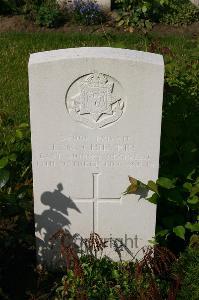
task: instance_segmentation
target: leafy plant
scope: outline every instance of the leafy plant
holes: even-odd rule
[[[14,11],[16,7],[15,6],[13,2],[14,1],[10,1],[0,0],[0,14],[6,14]]]
[[[174,25],[186,25],[199,21],[199,8],[198,8],[192,4],[189,0],[174,0],[172,1],[168,1],[167,5],[166,5],[164,14],[162,16],[160,21],[167,24]]]
[[[34,261],[35,253],[32,253],[34,249],[34,235],[32,195],[32,178],[30,162],[31,158],[29,128],[28,124],[21,124],[21,125],[8,131],[3,127],[1,127],[0,152],[0,212],[1,216],[0,227],[0,241],[1,245],[0,256],[0,276],[1,286],[4,292],[9,292],[13,293],[22,277],[25,272],[30,273],[30,264],[31,260],[29,256],[31,252],[32,257],[32,261]],[[19,293],[22,292],[20,287]],[[18,274],[16,278],[14,277]]]
[[[19,3],[23,1],[18,0],[20,1],[12,0],[0,0],[0,14],[12,14],[17,12],[17,6],[21,4]]]
[[[181,286],[176,298],[178,300],[186,300],[188,299],[193,300],[197,300],[199,297],[199,248],[194,248],[196,247],[189,246],[184,253],[181,254],[179,259],[177,263],[175,264],[173,268],[173,272],[180,274],[181,280]]]
[[[0,238],[1,247],[0,254],[0,277],[1,284],[0,297],[12,299],[55,299],[56,289],[60,287],[64,294],[64,289],[68,288],[68,294],[73,293],[77,285],[72,264],[71,269],[73,274],[69,275],[66,268],[60,272],[53,273],[39,266],[35,268],[34,231],[32,196],[32,186],[30,138],[28,125],[14,126],[15,122],[23,121],[28,119],[27,98],[27,80],[26,69],[29,53],[63,47],[90,46],[106,46],[103,35],[93,35],[91,40],[90,35],[65,35],[61,33],[51,33],[47,35],[43,33],[25,34],[7,33],[2,35],[0,44],[3,64],[2,74],[6,74],[1,80],[1,98],[0,123],[4,126],[0,128],[0,159],[3,159],[2,170],[9,172],[9,176],[0,191],[0,211],[1,209]],[[138,49],[163,54],[166,67],[162,130],[160,166],[160,177],[169,178],[171,189],[151,184],[151,188],[158,187],[158,193],[167,193],[180,188],[186,203],[191,193],[182,186],[187,182],[195,186],[198,172],[196,167],[198,163],[198,134],[199,130],[198,113],[199,74],[197,41],[188,37],[175,36],[156,38],[150,34],[146,36],[128,35],[111,35],[112,46]],[[115,263],[107,259],[99,260],[94,256],[88,255],[81,258],[81,262],[84,272],[84,286],[91,299],[118,299],[129,299],[127,295],[136,295],[135,274],[135,263]],[[158,237],[161,244],[176,245],[181,252],[191,235],[191,245],[198,245],[197,234],[185,228],[185,240],[179,237],[170,229],[168,235]],[[163,204],[166,209],[158,209],[158,224],[163,224],[159,217],[159,211],[165,219],[173,217],[173,212],[179,210],[179,206],[174,205],[174,210],[168,208],[172,204],[164,194],[165,204],[157,197],[158,206]],[[161,290],[162,298],[166,299],[170,279],[173,273],[166,272],[156,277],[156,282]],[[188,284],[184,285],[184,299],[197,299],[196,288],[197,278],[190,277]],[[140,282],[140,286],[146,288],[153,288],[148,279],[150,278],[144,267],[142,272],[143,278]],[[178,275],[187,274],[188,259]],[[16,155],[16,161],[6,160],[12,154]],[[38,281],[36,284],[34,269],[38,272]],[[57,298],[63,299],[60,291],[56,293]],[[174,227],[186,224],[186,219],[184,223],[177,223]],[[196,270],[190,269],[194,277]],[[197,216],[197,206],[195,205],[194,210]],[[13,74],[13,61],[16,66]],[[186,177],[194,171],[190,178]],[[148,290],[139,289],[144,293]],[[187,288],[192,282],[191,289]],[[23,189],[23,196],[19,195]],[[62,283],[62,276],[66,276]],[[83,292],[82,288],[76,291]],[[157,228],[158,233],[162,228]],[[192,297],[189,293],[193,290]],[[167,229],[165,223],[163,229]],[[192,261],[196,261],[194,255]],[[189,218],[188,222],[193,223]],[[69,279],[69,286],[66,285]]]
[[[152,196],[148,197],[147,200],[152,203],[158,205],[157,216],[156,239],[157,242],[163,245],[169,245],[174,250],[181,250],[179,249],[175,249],[173,244],[173,235],[179,239],[184,241],[184,245],[188,244],[192,234],[199,232],[199,183],[198,169],[196,169],[188,175],[183,182],[181,178],[172,178],[160,177],[156,182],[150,181],[146,184],[142,183],[142,182],[131,177],[129,177],[131,183],[125,192],[125,194],[131,194],[139,191],[139,189],[146,189],[153,192]]]
[[[105,18],[105,16],[102,10],[99,5],[95,2],[91,0],[75,0],[73,6],[73,12],[75,21],[82,24],[88,25],[92,25],[99,24],[103,22]]]
[[[155,248],[149,247],[143,250],[143,259],[139,261],[121,262],[115,262],[106,257],[97,260],[94,256],[82,256],[80,259],[80,263],[82,268],[82,272],[81,276],[77,276],[74,271],[70,269],[62,278],[55,290],[56,299],[112,299],[116,300],[123,299],[133,299],[137,300],[142,299],[176,299],[171,297],[171,290],[174,285],[177,293],[178,288],[176,278],[174,279],[169,272],[176,259],[174,255],[167,249],[155,246]]]
[[[47,27],[51,28],[53,27],[57,27],[63,23],[65,19],[65,18],[57,3],[58,2],[50,1],[46,1],[48,2],[44,2],[39,8],[36,15],[36,24]]]
[[[152,25],[152,23],[159,20],[164,4],[168,2],[167,0],[157,0],[153,1],[145,0],[138,1],[140,0],[116,0],[116,4],[118,5],[118,17],[116,18],[117,26],[127,28],[133,28],[135,27],[141,29],[151,29]]]
[[[154,201],[158,203],[157,216],[157,234],[161,232],[158,237],[158,241],[169,246],[174,250],[178,252],[183,249],[188,243],[192,233],[191,229],[197,227],[198,203],[193,204],[192,202],[197,201],[185,187],[192,186],[197,186],[198,182],[199,172],[198,166],[199,140],[198,136],[199,126],[198,120],[199,106],[198,98],[199,92],[198,75],[199,77],[198,58],[197,53],[191,55],[187,61],[186,55],[181,55],[184,67],[180,66],[175,62],[177,58],[175,52],[168,47],[162,47],[158,41],[153,39],[147,49],[148,51],[163,54],[166,68],[162,124],[160,164],[160,177],[165,179],[172,184],[172,189],[160,186],[161,195],[154,194]],[[156,185],[158,188],[159,181]]]
[[[199,20],[199,9],[192,4],[191,4],[189,0],[175,0],[171,1],[165,0],[156,0],[152,1],[148,0],[116,0],[118,11],[118,17],[116,18],[117,26],[131,29],[136,28],[144,30],[151,30],[153,23],[162,22],[167,24],[176,25],[185,25],[190,24]]]
[[[16,13],[20,14],[25,12],[26,13],[36,7],[45,1],[46,0],[0,0],[0,14],[6,15],[7,14],[16,14]]]
[[[21,12],[24,14],[25,18],[30,20],[35,21],[36,19],[37,14],[39,9],[41,6],[41,5],[45,3],[45,0],[25,0],[23,7],[21,8]]]

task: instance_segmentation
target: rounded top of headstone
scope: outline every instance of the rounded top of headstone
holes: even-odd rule
[[[134,50],[106,47],[82,47],[80,48],[72,48],[64,49],[34,53],[30,55],[29,66],[33,64],[51,62],[66,59],[70,59],[93,58],[102,58],[126,60],[130,60],[138,62],[142,62],[159,65],[163,65],[164,64],[162,55],[146,52]]]

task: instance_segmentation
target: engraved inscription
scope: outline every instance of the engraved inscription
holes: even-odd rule
[[[102,128],[108,125],[117,121],[122,116],[124,107],[124,102],[122,98],[121,86],[116,80],[109,76],[104,74],[95,72],[84,76],[75,81],[70,87],[67,92],[66,97],[66,104],[67,110],[70,115],[74,120],[83,124],[91,128]]]
[[[126,167],[135,168],[144,168],[155,167],[148,152],[138,154],[137,148],[133,139],[129,136],[96,136],[92,138],[88,136],[69,136],[57,142],[48,146],[45,152],[38,153],[36,163],[38,167],[59,167],[63,168],[67,167],[74,168],[93,168],[96,170],[100,170],[100,168]]]

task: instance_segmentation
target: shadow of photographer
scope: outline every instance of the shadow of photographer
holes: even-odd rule
[[[70,227],[71,223],[69,219],[69,215],[70,209],[74,210],[78,213],[82,213],[81,212],[73,200],[69,197],[63,194],[63,187],[62,183],[58,183],[57,188],[53,192],[47,191],[43,192],[41,196],[41,202],[44,206],[48,207],[43,211],[41,215],[35,214],[35,226],[36,238],[38,261],[39,263],[51,265],[60,265],[63,263],[61,258],[60,245],[58,240],[53,239],[52,243],[52,238],[55,234],[61,230],[65,229],[67,234],[67,238],[70,243],[73,243],[73,238],[70,232]]]

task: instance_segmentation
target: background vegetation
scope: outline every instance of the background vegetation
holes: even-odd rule
[[[198,95],[199,90],[198,75],[198,40],[187,37],[172,36],[162,37],[151,34],[144,35],[126,34],[119,35],[111,34],[102,35],[39,33],[30,34],[14,33],[7,33],[0,36],[0,73],[4,75],[0,77],[0,208],[1,217],[0,232],[1,251],[0,256],[0,277],[1,285],[0,294],[3,299],[100,299],[101,295],[106,295],[106,299],[165,299],[198,299],[198,281],[196,274],[198,266],[198,240],[196,235],[198,231],[198,206],[199,188],[198,159],[199,128],[198,115],[199,110]],[[177,262],[169,252],[153,256],[153,250],[148,249],[144,263],[139,264],[135,262],[116,264],[106,259],[97,260],[92,255],[71,261],[70,268],[63,269],[58,273],[54,273],[36,266],[35,257],[34,230],[32,192],[31,154],[29,124],[28,83],[27,66],[30,53],[54,49],[81,46],[108,46],[141,50],[163,54],[166,68],[163,113],[160,166],[160,177],[156,183],[149,182],[145,188],[151,189],[155,194],[148,200],[158,204],[156,244],[168,247],[178,255],[191,243],[191,248],[187,250]],[[141,183],[133,179],[127,192],[132,193]],[[192,296],[187,287],[192,284]],[[157,261],[163,263],[164,267],[157,265]],[[150,269],[151,264],[155,268],[151,274]],[[177,297],[174,293],[174,289],[179,292]],[[161,261],[162,256],[167,259]]]
[[[100,24],[105,34],[74,34],[36,33],[32,34],[16,33],[0,34],[0,75],[0,113],[0,241],[1,245],[0,254],[0,298],[5,299],[111,299],[158,299],[190,299],[195,300],[199,298],[198,274],[199,264],[199,244],[198,240],[199,222],[199,157],[198,153],[199,139],[199,124],[198,120],[199,110],[199,94],[198,39],[187,36],[160,36],[150,33],[150,29],[156,23],[186,26],[199,20],[199,10],[187,0],[138,0],[118,0],[114,2],[115,18],[105,15],[97,4],[91,1],[76,0],[70,14],[66,5],[58,6],[56,0],[0,0],[0,14],[9,15],[22,14],[25,18],[34,22],[39,26],[54,28],[72,22],[87,25]],[[152,191],[153,195],[147,200],[157,205],[157,217],[156,236],[153,242],[155,246],[145,249],[143,261],[136,261],[115,263],[106,258],[98,259],[92,254],[103,250],[104,246],[98,235],[91,236],[90,255],[79,257],[74,252],[73,244],[68,246],[66,242],[66,234],[63,230],[57,233],[56,238],[60,244],[66,266],[57,273],[36,265],[33,208],[30,132],[29,127],[28,81],[27,66],[30,53],[54,49],[83,46],[107,46],[140,50],[163,54],[165,62],[165,78],[159,179],[155,182],[142,183],[138,179],[131,177],[126,193],[133,193],[144,188]],[[105,32],[103,21],[133,33],[134,29],[144,32],[144,35],[133,34],[109,34]],[[93,248],[95,244],[99,245],[97,249]]]
[[[112,4],[116,17],[113,18],[110,14],[106,17],[101,7],[92,0],[75,0],[69,9],[66,1],[59,5],[56,0],[0,0],[0,14],[6,15],[17,14],[21,14],[41,26],[50,27],[57,27],[63,25],[64,22],[74,22],[88,25],[97,24],[101,24],[106,21],[112,21],[112,26],[116,25],[121,28],[131,30],[138,29],[144,31],[150,30],[155,23],[160,23],[176,25],[187,25],[199,21],[199,9],[188,0],[137,0],[115,0]]]
[[[154,23],[158,23],[159,22],[167,24],[178,25],[185,25],[190,24],[199,20],[199,9],[192,4],[189,0],[171,0],[173,1],[165,0],[156,0],[152,1],[148,0],[116,0],[118,10],[117,25],[120,27],[138,28],[144,30],[151,29]]]

